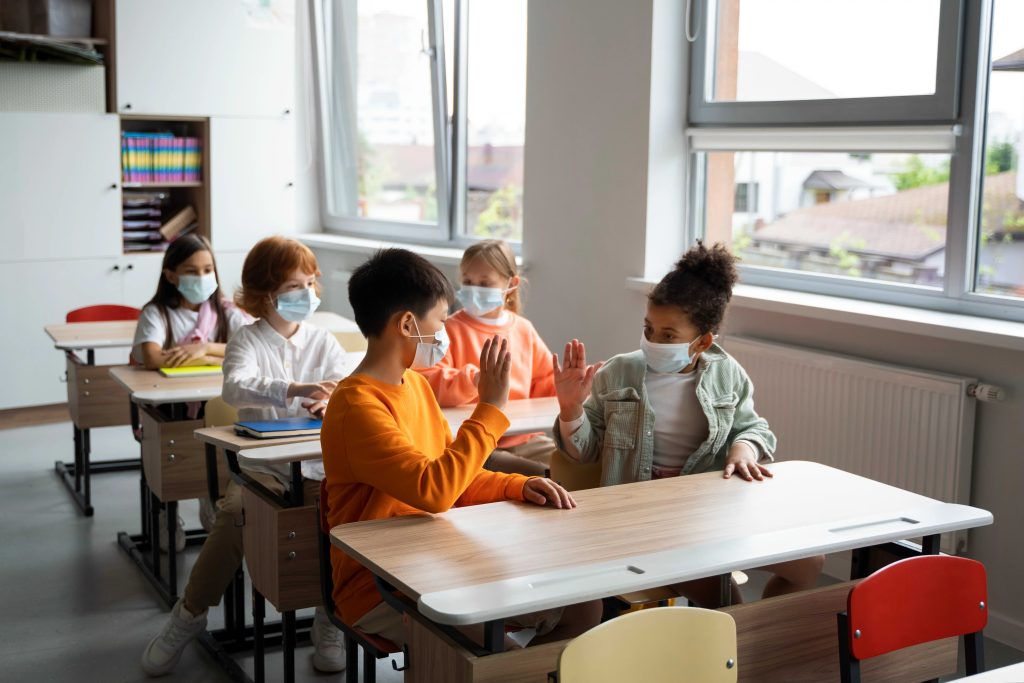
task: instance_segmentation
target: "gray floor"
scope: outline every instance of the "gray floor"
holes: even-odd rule
[[[163,625],[168,615],[143,577],[116,543],[117,531],[138,531],[138,474],[133,472],[104,474],[93,478],[94,518],[81,518],[52,470],[54,459],[71,460],[72,445],[70,423],[0,431],[0,601],[4,627],[0,627],[0,679],[14,681],[65,681],[79,683],[147,680],[137,662],[146,643]],[[230,680],[197,645],[189,646],[175,673],[161,680],[200,683]],[[135,457],[138,449],[126,427],[93,430],[93,448],[96,459]],[[1024,654],[992,641],[985,641],[988,666],[1000,666],[1024,660]],[[309,646],[297,652],[297,681],[340,681],[343,675],[319,675],[311,667]],[[267,658],[268,680],[280,680],[281,656],[273,651]],[[378,680],[385,683],[403,680],[385,661],[378,663]],[[753,571],[744,592],[752,597],[758,594],[765,576]],[[182,505],[187,529],[198,526],[195,503]],[[190,548],[178,571],[185,578],[197,551]],[[221,624],[220,610],[210,610],[210,627]],[[251,661],[242,657],[241,662],[251,675]]]

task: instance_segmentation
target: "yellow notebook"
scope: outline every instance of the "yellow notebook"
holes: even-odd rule
[[[221,366],[215,365],[201,365],[199,366],[171,367],[160,368],[158,372],[167,377],[197,377],[223,374]]]

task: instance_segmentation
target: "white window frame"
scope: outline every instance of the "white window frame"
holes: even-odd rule
[[[453,0],[454,18],[450,35],[453,42],[453,111],[448,112],[443,15],[443,0],[426,0],[428,12],[428,41],[433,109],[438,218],[437,224],[366,219],[332,210],[328,190],[336,161],[354,155],[351,144],[348,149],[337,149],[339,136],[330,131],[332,90],[328,81],[329,73],[323,66],[330,57],[326,32],[331,18],[325,11],[325,5],[336,10],[348,4],[335,0],[313,0],[313,20],[312,24],[321,144],[321,211],[323,225],[327,231],[352,236],[398,241],[432,246],[465,247],[479,240],[468,235],[466,230],[467,148],[468,4],[471,0]],[[514,251],[520,252],[521,243],[510,241]]]
[[[704,151],[753,151],[943,152],[951,153],[944,284],[941,290],[917,285],[741,264],[742,281],[748,284],[985,317],[1024,321],[1024,302],[1020,298],[975,292],[982,174],[984,170],[985,121],[990,55],[992,0],[965,3],[961,0],[943,0],[939,53],[939,78],[955,54],[958,69],[956,97],[951,110],[947,91],[937,92],[929,104],[916,97],[874,98],[787,102],[707,102],[700,93],[705,93],[705,55],[711,27],[703,26],[691,48],[691,96],[687,132],[690,144],[688,168],[690,202],[684,236],[689,244],[703,236],[706,168],[698,161]],[[715,0],[694,0],[695,17],[701,16]],[[950,35],[948,27],[954,14],[959,37]],[[893,111],[901,116],[892,121]],[[905,100],[893,104],[884,100]]]

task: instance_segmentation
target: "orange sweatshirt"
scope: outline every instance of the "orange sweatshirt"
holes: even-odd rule
[[[454,438],[427,382],[414,371],[405,372],[402,385],[388,385],[361,374],[348,377],[335,388],[322,428],[321,440],[327,484],[328,520],[331,526],[358,521],[417,514],[443,512],[452,507],[522,498],[526,476],[483,471],[482,465],[510,423],[501,411],[489,404],[479,405]],[[382,601],[374,584],[371,572],[336,548],[331,548],[335,603],[343,621],[351,625]]]
[[[478,401],[478,393],[474,382],[479,370],[479,358],[484,342],[495,335],[508,339],[512,360],[509,398],[513,400],[555,396],[554,375],[551,360],[552,354],[529,320],[509,311],[507,323],[500,325],[487,325],[461,310],[447,319],[446,327],[451,343],[449,351],[438,365],[420,371],[427,379],[442,407],[452,407]],[[520,435],[502,438],[498,446],[506,448],[524,443],[535,435]]]

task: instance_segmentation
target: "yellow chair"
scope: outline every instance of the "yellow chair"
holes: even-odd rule
[[[716,611],[683,607],[663,607],[630,613],[603,623],[571,641],[560,655],[558,666],[558,683],[620,683],[624,681],[643,681],[647,683],[736,683],[738,673],[736,630],[734,619],[730,615]]]
[[[238,412],[236,408],[227,404],[222,398],[218,397],[206,401],[204,417],[204,427],[230,426],[238,421]]]
[[[601,487],[601,463],[582,464],[572,459],[559,448],[552,453],[550,464],[550,478],[559,483],[569,491],[581,490]]]
[[[366,351],[368,346],[367,340],[358,332],[334,332],[333,334],[346,352],[355,352]]]

